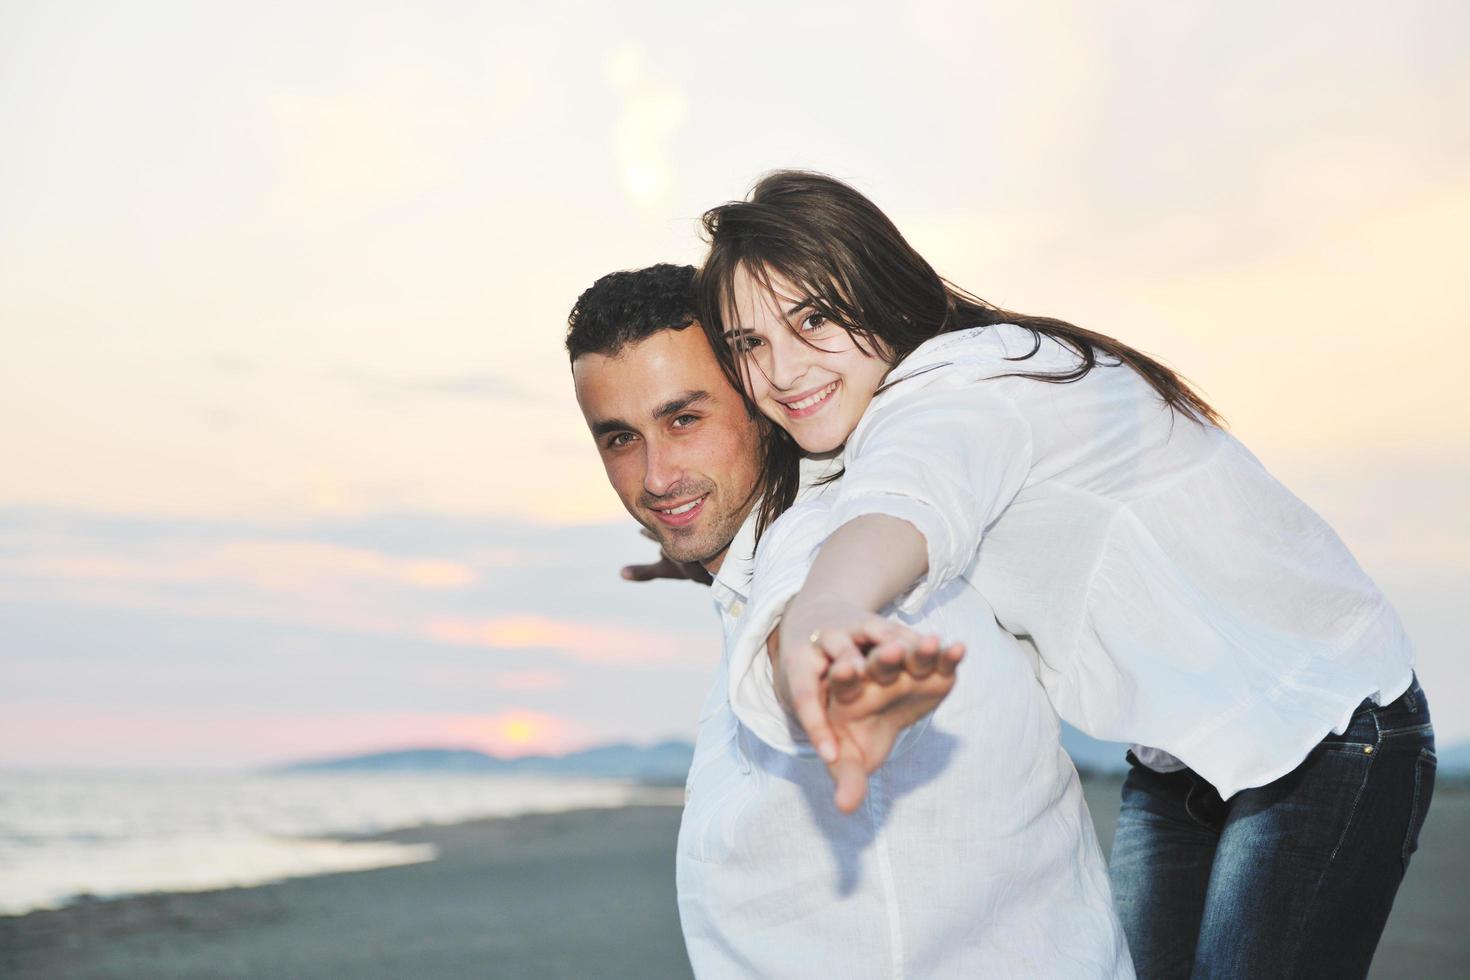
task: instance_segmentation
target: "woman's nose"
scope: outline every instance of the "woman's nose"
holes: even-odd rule
[[[773,386],[782,390],[789,390],[799,382],[806,372],[808,358],[804,356],[807,351],[806,345],[787,331],[780,331],[770,344],[770,360],[768,375]]]

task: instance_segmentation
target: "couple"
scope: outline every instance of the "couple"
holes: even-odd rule
[[[702,712],[677,857],[681,920],[699,975],[1125,977],[1365,975],[1433,791],[1434,753],[1428,710],[1398,618],[1334,534],[1219,427],[1216,413],[1171,370],[1117,341],[1061,321],[1000,311],[943,281],[867,198],[830,177],[780,171],[704,218],[711,248],[701,272],[667,266],[603,277],[577,301],[567,334],[576,392],[610,478],[629,512],[661,541],[666,562],[632,575],[671,574],[677,561],[707,569],[725,632],[725,662]],[[1111,891],[1074,770],[1058,743],[1058,713],[1097,738],[1134,743],[1111,862]]]

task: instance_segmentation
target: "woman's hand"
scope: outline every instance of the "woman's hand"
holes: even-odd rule
[[[842,694],[834,687],[834,696],[828,707],[828,715],[838,748],[838,758],[827,766],[835,784],[834,803],[842,813],[851,813],[857,809],[867,792],[867,778],[886,761],[901,731],[935,709],[953,688],[956,678],[955,670],[964,654],[963,646],[957,644],[939,652],[935,643],[936,652],[929,670],[923,677],[915,677],[906,670],[908,660],[898,660],[900,666],[887,683],[880,683],[871,677],[853,684]]]
[[[772,641],[773,680],[778,699],[797,719],[824,761],[831,765],[839,761],[838,740],[826,717],[829,699],[843,704],[858,700],[869,680],[882,687],[894,684],[903,674],[920,681],[935,673],[946,660],[950,677],[964,649],[957,645],[943,650],[938,636],[924,635],[842,599],[826,599],[789,609]],[[907,688],[889,693],[886,704],[912,692]]]
[[[775,673],[778,695],[782,695],[824,760],[830,764],[837,759],[837,746],[827,723],[825,710],[827,677],[841,685],[863,674],[862,652],[889,641],[898,625],[875,614],[912,585],[928,569],[925,539],[911,523],[882,514],[865,514],[845,523],[826,538],[812,564],[800,591],[793,597],[784,614],[779,632],[783,669]]]

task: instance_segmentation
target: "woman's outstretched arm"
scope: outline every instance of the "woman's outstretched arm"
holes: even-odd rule
[[[873,614],[894,605],[902,612],[917,613],[936,593],[965,572],[977,552],[986,529],[1006,509],[1024,484],[1032,461],[1031,429],[1012,402],[981,385],[945,383],[956,380],[936,371],[926,385],[900,383],[871,407],[848,441],[844,455],[844,473],[829,504],[827,536],[814,557],[809,575],[793,596],[782,619],[779,635],[783,658],[772,680],[819,753],[830,763],[836,751],[826,710],[828,684],[863,669],[859,626]]]
[[[843,525],[826,539],[811,567],[804,586],[783,614],[778,635],[782,656],[774,677],[779,697],[788,704],[822,758],[829,763],[837,760],[837,743],[826,718],[828,682],[848,682],[864,671],[862,623],[909,589],[928,569],[926,540],[910,522],[883,514],[866,514]]]

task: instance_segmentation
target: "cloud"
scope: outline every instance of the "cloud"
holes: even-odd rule
[[[622,191],[629,202],[640,212],[649,212],[675,193],[677,181],[673,150],[674,141],[689,116],[688,99],[679,87],[649,69],[647,52],[641,45],[629,41],[610,51],[604,63],[604,74],[621,97],[622,106],[613,128],[613,152]]]
[[[534,667],[506,670],[498,666],[500,659],[490,660],[478,655],[478,651],[468,650],[454,644],[454,649],[445,651],[446,655],[438,657],[421,656],[414,658],[413,674],[422,683],[463,692],[491,692],[497,694],[563,695],[574,686],[574,680],[585,682],[587,671],[583,668],[571,670]],[[534,661],[540,655],[528,652],[520,654],[520,659]],[[548,698],[539,698],[539,703],[548,703]]]
[[[338,712],[285,713],[262,710],[192,712],[176,709],[165,713],[126,705],[79,710],[64,704],[32,704],[10,708],[0,715],[0,764],[113,766],[146,764],[156,758],[213,769],[269,761],[279,763],[413,747],[473,748],[499,755],[562,754],[607,738],[561,715],[511,708],[490,713]]]
[[[507,377],[489,373],[472,373],[435,377],[405,378],[366,374],[355,371],[336,372],[338,377],[376,397],[394,397],[420,395],[442,396],[500,401],[521,401],[544,398],[544,396]]]
[[[400,557],[373,550],[304,539],[240,539],[215,542],[163,542],[153,553],[141,556],[88,552],[60,556],[32,555],[0,559],[0,568],[12,575],[82,583],[109,583],[143,586],[151,585],[236,584],[270,592],[316,595],[335,590],[373,584],[424,590],[461,589],[478,580],[478,570],[463,562],[427,557]]]
[[[434,669],[468,670],[478,663],[474,686],[489,692],[549,693],[563,688],[566,679],[553,672],[569,665],[637,667],[660,664],[696,670],[718,644],[704,599],[692,587],[671,605],[660,586],[632,586],[617,577],[617,568],[650,547],[626,527],[551,528],[521,522],[456,520],[428,515],[400,515],[364,520],[325,520],[274,532],[246,525],[154,522],[14,512],[0,515],[0,601],[54,609],[88,609],[115,616],[131,613],[190,622],[190,630],[241,629],[248,624],[331,633],[344,645],[350,636],[400,644],[406,657],[458,657],[461,664],[439,663]],[[478,654],[487,649],[502,654],[491,661]],[[323,662],[323,656],[306,656],[301,662]]]
[[[551,670],[527,670],[502,673],[496,676],[492,683],[497,690],[510,693],[521,692],[546,692],[560,690],[566,685],[566,677],[563,672]]]
[[[476,109],[443,73],[427,67],[399,68],[335,88],[294,89],[273,93],[271,108],[286,198],[304,209],[318,211],[326,207],[378,206],[399,196],[443,184],[459,177],[466,143],[476,135]]]
[[[440,616],[424,622],[420,634],[423,638],[442,643],[507,650],[543,649],[556,651],[581,662],[595,664],[641,664],[678,658],[692,646],[676,634],[606,623],[581,623],[528,615],[481,619]]]

